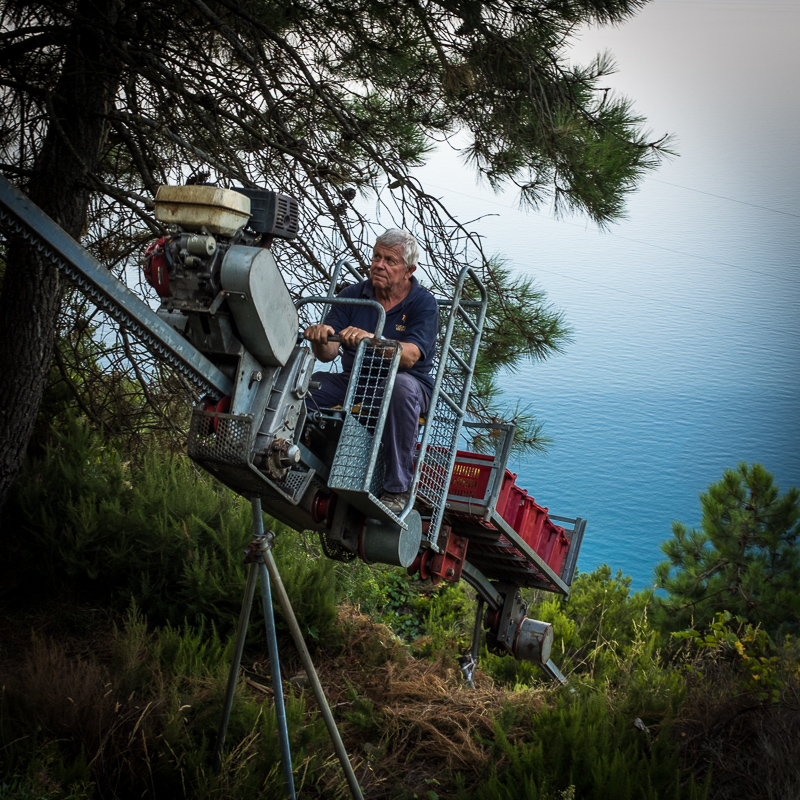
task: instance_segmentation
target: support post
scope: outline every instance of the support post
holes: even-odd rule
[[[233,656],[223,706],[223,710],[218,735],[213,766],[215,773],[219,772],[221,766],[222,752],[232,707],[249,619],[256,584],[258,565],[253,562],[249,569],[242,606],[238,623]]]
[[[354,800],[364,800],[355,774],[329,707],[325,695],[296,619],[287,593],[283,584],[271,551],[267,550],[264,559],[274,588],[290,629],[291,635],[299,653],[321,713],[327,727],[335,752],[340,763]]]
[[[285,787],[288,800],[296,800],[287,722],[281,676],[280,665],[269,574],[265,565],[265,559],[272,542],[265,537],[263,529],[263,520],[260,499],[252,499],[252,504],[255,540],[260,542],[257,557],[257,563],[261,579],[261,592],[266,631],[277,726],[278,730]]]
[[[462,656],[458,659],[461,670],[468,685],[474,689],[474,672],[477,665],[480,642],[481,637],[484,600],[482,596],[478,594],[473,634],[470,654],[466,656]]]
[[[231,712],[249,619],[259,572],[261,576],[261,593],[270,662],[276,717],[287,800],[296,800],[282,685],[277,641],[271,597],[269,575],[264,563],[271,541],[264,534],[260,499],[252,499],[251,503],[253,520],[253,541],[247,549],[247,560],[250,564],[243,603],[237,628],[233,659],[230,670],[216,747],[213,768],[218,773],[221,765],[223,747]]]

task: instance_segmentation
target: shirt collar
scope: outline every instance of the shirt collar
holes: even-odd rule
[[[369,278],[362,283],[361,296],[370,299],[375,299],[375,290],[371,278]],[[413,274],[410,279],[411,285],[411,289],[408,294],[395,308],[399,308],[401,306],[415,293],[419,285],[416,278]]]

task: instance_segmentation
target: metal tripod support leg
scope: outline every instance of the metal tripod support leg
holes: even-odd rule
[[[253,517],[253,541],[247,550],[247,560],[250,564],[243,603],[238,622],[233,661],[230,670],[217,742],[214,764],[215,772],[220,768],[225,737],[230,717],[246,634],[255,591],[255,586],[259,573],[261,578],[261,593],[271,670],[273,692],[285,787],[288,800],[295,800],[291,755],[289,743],[273,609],[272,605],[269,574],[265,565],[265,556],[271,546],[272,534],[268,537],[264,533],[260,499],[251,500]]]
[[[271,552],[265,554],[266,567],[269,572],[277,596],[308,677],[336,754],[340,763],[354,800],[363,800],[363,796],[326,698],[324,692],[295,616],[292,607]]]
[[[262,575],[262,601],[265,616],[278,728],[281,739],[281,753],[288,800],[295,798],[287,729],[271,598],[271,586],[274,588],[322,715],[354,800],[363,800],[363,796],[326,699],[325,695],[273,557],[271,547],[274,535],[271,531],[264,534],[260,500],[251,500],[253,511],[254,539],[247,552],[255,555],[250,567],[238,627],[233,661],[230,672],[215,756],[215,770],[219,769],[226,730],[230,716],[249,617],[255,590],[255,582],[258,574]]]
[[[477,598],[477,605],[474,624],[473,637],[470,654],[466,656],[461,656],[458,660],[462,673],[468,685],[474,689],[474,672],[477,665],[480,643],[484,601],[480,594]]]

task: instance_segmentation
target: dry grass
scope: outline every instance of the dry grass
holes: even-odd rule
[[[137,702],[134,697],[120,698],[115,681],[106,667],[89,657],[77,657],[66,652],[63,645],[36,637],[32,643],[24,662],[16,674],[8,676],[8,695],[13,707],[12,712],[24,715],[29,728],[36,728],[45,739],[71,741],[75,756],[83,755],[97,780],[114,791],[135,777],[138,783],[150,772],[146,725],[159,707],[157,702]]]
[[[761,701],[752,693],[742,693],[737,677],[729,670],[719,669],[710,682],[693,688],[674,730],[682,742],[683,766],[689,769],[698,777],[704,777],[710,769],[713,776],[709,800],[794,800],[800,797],[800,682],[796,681],[785,686],[780,702]]]
[[[395,797],[402,791],[424,795],[449,773],[460,773],[477,778],[488,769],[495,720],[504,705],[517,705],[533,712],[543,705],[542,693],[530,690],[513,693],[495,687],[490,679],[477,670],[474,690],[466,685],[453,659],[447,655],[432,662],[410,658],[388,628],[351,608],[343,608],[339,617],[351,636],[346,653],[334,664],[326,663],[323,679],[330,704],[342,714],[350,704],[342,675],[371,703],[380,722],[380,742],[369,741],[357,731],[345,726],[344,735],[352,760],[359,762],[358,776],[367,797],[373,800]]]

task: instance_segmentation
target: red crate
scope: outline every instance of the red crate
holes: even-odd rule
[[[557,530],[548,564],[553,571],[558,575],[560,575],[565,557],[569,548],[570,543],[563,529],[559,526],[554,526]]]
[[[533,497],[526,497],[520,507],[518,513],[515,523],[513,527],[518,532],[521,537],[532,549],[537,550],[538,545],[543,526],[547,519],[548,509],[542,507],[535,503]]]
[[[503,511],[508,503],[508,498],[512,488],[516,488],[513,483],[517,478],[516,473],[506,470],[503,476],[503,484],[500,488],[500,492],[497,496],[497,501],[494,506],[502,518],[503,515]]]
[[[494,456],[458,450],[449,488],[449,494],[455,497],[464,498],[483,506],[495,460]],[[515,485],[516,475],[505,469],[496,505],[497,511],[510,525],[514,524],[521,499],[527,493]]]
[[[498,500],[496,508],[501,517],[513,528],[516,530],[516,522],[522,505],[527,499],[527,491],[517,486],[512,480],[509,485],[505,498],[505,502],[501,505],[502,497]],[[516,479],[516,474],[512,476]]]
[[[492,455],[479,454],[463,451],[458,451],[450,481],[449,494],[481,501],[485,496],[492,469],[494,459]],[[480,461],[485,463],[471,463],[475,461]]]
[[[563,528],[557,526],[548,519],[544,523],[536,551],[555,572],[559,575],[569,545],[569,541],[566,536]]]
[[[505,469],[495,508],[497,512],[548,565],[556,574],[560,574],[570,543],[562,528],[551,522],[548,516],[548,509],[540,506],[522,489],[515,484],[517,475]],[[449,494],[457,498],[463,498],[480,505],[484,503],[495,460],[494,456],[458,450],[449,486]]]

